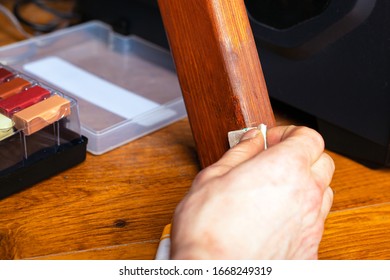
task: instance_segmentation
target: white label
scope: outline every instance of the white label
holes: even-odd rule
[[[91,103],[123,117],[127,119],[131,119],[139,115],[154,109],[161,105],[125,89],[103,79],[80,68],[58,57],[47,57],[24,65],[24,69],[29,72],[51,83],[59,88],[67,91],[77,97],[79,97]]]

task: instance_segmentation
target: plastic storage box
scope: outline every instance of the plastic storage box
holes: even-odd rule
[[[81,162],[85,159],[87,139],[81,136],[77,101],[50,87],[35,80],[30,77],[3,65],[0,65],[0,198],[8,196]]]
[[[186,116],[186,112],[172,58],[169,52],[135,36],[124,36],[114,33],[109,26],[98,21],[92,21],[52,33],[0,48],[0,61],[56,88],[77,100],[80,108],[81,134],[88,138],[88,151],[94,154],[101,154],[171,123]]]

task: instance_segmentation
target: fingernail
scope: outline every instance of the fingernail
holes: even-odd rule
[[[258,136],[261,132],[259,129],[255,128],[253,129],[252,129],[247,132],[241,137],[240,142],[243,141],[247,140],[252,139]]]

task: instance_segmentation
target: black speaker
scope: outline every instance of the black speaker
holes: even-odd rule
[[[271,99],[271,101],[285,103],[315,118],[318,124],[317,128],[324,138],[328,149],[338,152],[370,166],[390,166],[390,160],[390,1],[384,0],[245,0],[246,5]],[[168,48],[156,0],[138,0],[134,1],[118,0],[105,1],[101,0],[79,0],[78,8],[85,20],[97,18],[112,24],[117,31],[126,34],[136,34],[162,46]]]
[[[325,139],[328,148],[373,166],[390,165],[390,26],[390,2],[385,0],[262,0],[245,0],[268,87],[270,96],[316,117],[318,124],[318,129]]]

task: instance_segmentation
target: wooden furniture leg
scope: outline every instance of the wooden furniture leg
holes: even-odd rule
[[[217,161],[228,148],[227,132],[234,130],[256,126],[262,123],[272,127],[275,122],[255,43],[243,0],[159,0],[159,6],[176,67],[193,135],[196,145],[201,166],[205,167]]]

